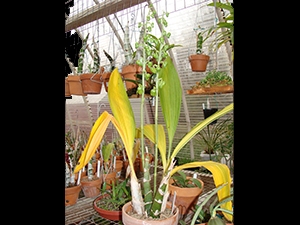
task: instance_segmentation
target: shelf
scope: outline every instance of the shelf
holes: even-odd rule
[[[218,94],[229,93],[233,93],[233,85],[229,85],[225,86],[218,86],[207,88],[194,88],[186,91],[187,94],[192,95],[209,95]]]

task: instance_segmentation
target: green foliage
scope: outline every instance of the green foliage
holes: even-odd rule
[[[225,225],[225,222],[228,222],[223,215],[223,213],[227,213],[228,214],[233,215],[233,210],[230,210],[221,208],[221,205],[225,204],[225,203],[233,200],[233,187],[231,187],[230,194],[231,195],[219,201],[217,196],[215,196],[218,190],[222,189],[226,184],[223,184],[213,190],[201,203],[200,205],[196,205],[195,208],[195,212],[192,219],[191,225],[194,225],[197,220],[198,223],[202,223],[209,222],[206,224],[215,225]],[[209,206],[209,210],[204,210],[203,208],[204,206],[214,195],[215,197],[213,201]]]
[[[99,201],[95,202],[98,207],[103,209],[116,211],[121,210],[123,205],[129,201],[130,201],[132,196],[131,195],[130,187],[128,184],[128,179],[126,179],[122,181],[121,180],[117,180],[116,184],[113,180],[112,184],[107,184],[102,186],[101,193],[104,197]],[[106,190],[106,185],[111,185],[111,189],[107,189]]]
[[[197,86],[200,87],[204,87],[221,86],[232,85],[233,83],[232,77],[228,75],[225,71],[212,70],[208,72],[207,72],[206,76],[201,81],[196,83]]]
[[[233,141],[233,121],[231,117],[229,117],[215,124],[211,124],[204,129],[199,132],[196,136],[196,140],[200,142],[200,144],[204,147],[204,151],[208,154],[222,153],[225,154],[225,153],[230,154],[232,153]]]
[[[210,38],[208,37],[213,37],[213,40],[210,45],[211,48],[216,51],[217,50],[224,44],[228,42],[229,42],[232,47],[232,58],[233,60],[234,44],[234,9],[231,3],[229,2],[224,3],[218,2],[214,3],[214,2],[211,3],[207,5],[209,6],[216,7],[223,10],[224,11],[228,12],[223,21],[218,22],[215,27],[211,27],[210,29],[205,32],[207,36],[205,39]]]
[[[188,178],[184,172],[182,171],[177,171],[172,177],[173,181],[173,185],[176,186],[183,188],[196,187],[202,188],[202,185],[198,179],[194,178]]]

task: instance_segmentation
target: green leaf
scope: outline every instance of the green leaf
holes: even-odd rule
[[[168,135],[169,146],[168,157],[172,148],[172,144],[173,140],[175,134],[179,119],[181,106],[182,94],[181,86],[179,77],[175,67],[170,57],[168,55],[166,59],[167,64],[166,67],[162,68],[159,75],[165,83],[163,86],[159,88],[160,106],[161,104],[162,111],[164,118]]]

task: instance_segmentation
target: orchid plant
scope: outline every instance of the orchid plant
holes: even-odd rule
[[[216,186],[227,183],[223,189],[218,191],[218,197],[221,199],[230,195],[230,188],[231,180],[229,168],[224,164],[211,161],[186,163],[186,164],[175,167],[175,158],[179,151],[200,131],[213,121],[228,113],[233,110],[233,103],[227,106],[204,120],[199,122],[187,133],[182,138],[174,148],[172,144],[173,140],[179,120],[182,94],[179,76],[168,52],[174,45],[167,44],[166,41],[171,35],[163,29],[161,33],[161,37],[157,37],[151,34],[154,23],[150,20],[158,17],[152,5],[149,5],[150,9],[145,23],[143,23],[145,30],[143,46],[143,57],[136,62],[142,66],[142,83],[138,90],[141,94],[141,115],[143,115],[144,102],[145,98],[144,94],[145,86],[144,81],[149,75],[146,70],[146,64],[156,76],[156,85],[151,93],[155,100],[155,124],[144,124],[143,118],[141,118],[141,127],[136,127],[134,114],[121,76],[117,67],[112,71],[109,84],[108,93],[109,102],[112,114],[105,111],[99,116],[91,130],[89,139],[86,147],[82,154],[76,167],[75,172],[80,170],[83,166],[87,164],[99,145],[104,135],[109,124],[112,123],[116,128],[124,144],[125,150],[127,154],[130,168],[134,168],[134,162],[136,158],[138,149],[135,146],[135,140],[141,140],[140,150],[144,167],[142,184],[140,183],[134,170],[130,169],[130,182],[132,199],[131,202],[133,211],[139,215],[149,218],[159,218],[162,213],[165,209],[169,194],[168,187],[171,176],[180,170],[202,166],[211,171]],[[153,185],[149,184],[151,180],[149,158],[144,156],[144,139],[145,137],[155,144],[154,162]],[[158,153],[162,163],[163,171],[162,178],[157,185]],[[169,16],[165,12],[162,17],[158,19],[158,23],[164,28],[168,25],[165,17]],[[158,109],[159,103],[161,107],[165,124],[158,124]],[[224,208],[231,208],[231,201],[220,206]],[[226,215],[230,221],[231,215]],[[155,61],[149,60],[155,57]]]

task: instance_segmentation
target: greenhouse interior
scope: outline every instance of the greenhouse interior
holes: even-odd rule
[[[234,76],[233,72],[234,50],[234,39],[233,30],[234,6],[231,0],[65,0],[65,224],[122,224],[127,225],[144,224],[155,225],[234,224],[233,204],[234,136],[233,110]]]

